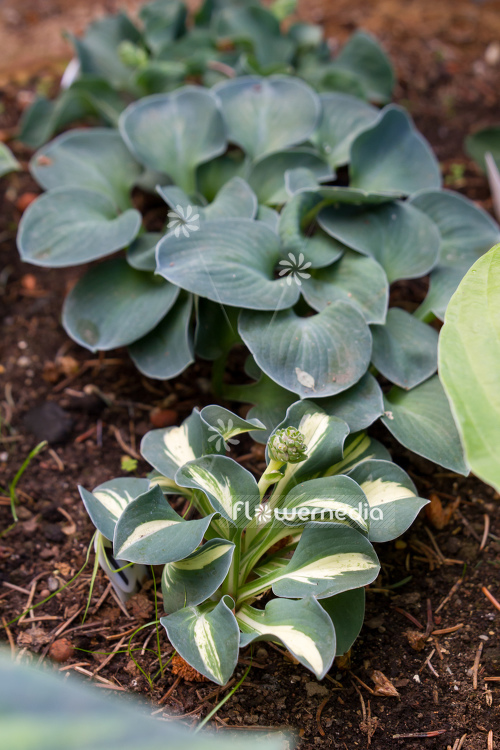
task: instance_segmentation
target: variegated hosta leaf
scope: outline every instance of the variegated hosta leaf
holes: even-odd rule
[[[354,435],[349,435],[344,446],[343,457],[341,460],[329,467],[327,471],[323,472],[323,476],[331,476],[337,474],[344,474],[362,461],[369,459],[377,459],[391,461],[391,456],[385,447],[378,441],[362,432]]]
[[[240,646],[243,647],[255,641],[279,641],[303,665],[314,672],[318,680],[322,679],[331,667],[336,651],[336,641],[335,632],[331,619],[316,599],[312,597],[297,601],[280,599],[271,600],[266,606],[264,610],[259,610],[244,604],[235,616],[242,631],[240,638]]]
[[[176,474],[175,480],[179,485],[200,490],[206,495],[215,511],[219,512],[223,517],[240,528],[245,527],[254,516],[255,511],[260,501],[260,495],[257,483],[252,474],[230,458],[225,456],[217,455],[211,455],[193,460],[181,467]]]
[[[339,656],[344,654],[349,651],[359,634],[363,623],[365,610],[365,589],[361,587],[341,593],[329,598],[322,599],[320,603],[332,620],[336,636],[336,655]]]
[[[389,461],[369,459],[357,465],[349,474],[359,485],[366,496],[370,509],[370,516],[369,539],[375,542],[383,542],[391,540],[399,536],[409,528],[422,508],[429,502],[417,496],[415,485],[405,471],[395,464]]]
[[[179,467],[190,461],[203,455],[219,452],[225,452],[223,441],[209,440],[216,433],[210,431],[208,423],[202,419],[199,411],[195,409],[182,425],[149,431],[141,441],[141,452],[144,457],[156,470],[169,479],[173,480]]]
[[[119,478],[104,483],[95,488],[91,493],[81,486],[78,487],[84,505],[95,527],[105,538],[112,541],[117,521],[129,503],[143,493],[148,491],[150,484],[149,479],[131,478]]]
[[[151,565],[173,562],[183,559],[197,548],[201,542],[214,514],[198,520],[185,521],[173,510],[163,494],[159,486],[155,486],[131,502],[123,512],[116,526],[114,538],[114,556],[133,562],[138,562]]]
[[[307,448],[307,459],[301,463],[287,464],[283,479],[277,484],[273,495],[280,496],[285,496],[290,488],[302,481],[322,474],[330,466],[332,461],[341,461],[344,442],[349,432],[349,426],[342,420],[328,415],[317,406],[307,401],[301,401],[291,405],[288,409],[286,416],[277,429],[285,428],[291,426],[299,430],[304,436],[304,441]]]
[[[221,442],[227,451],[231,450],[231,445],[236,445],[239,441],[234,438],[240,434],[252,431],[266,431],[266,426],[258,419],[251,419],[247,420],[218,405],[209,405],[201,410],[201,417],[208,425],[208,430],[212,433],[208,439],[209,443],[220,443],[216,447],[217,452],[221,452]]]
[[[365,536],[350,527],[341,525],[305,528],[296,550],[288,566],[279,573],[272,583],[273,592],[278,596],[289,598],[300,598],[312,595],[320,599],[369,584],[377,577],[380,567],[377,556],[371,544]]]
[[[149,487],[150,488],[157,484],[165,495],[172,495],[188,497],[193,496],[190,489],[181,487],[175,483],[175,481],[166,477],[155,470],[148,473]]]
[[[237,622],[232,610],[234,604],[230,597],[224,597],[216,606],[212,601],[198,606],[188,607],[162,618],[160,622],[164,626],[171,644],[182,657],[186,661],[200,673],[218,684],[223,685],[229,680],[237,664],[240,634]]]
[[[106,574],[112,584],[114,590],[122,602],[127,601],[129,597],[138,592],[140,584],[147,578],[148,572],[147,567],[141,564],[137,564],[131,565],[124,560],[114,559],[113,554],[112,543],[98,532],[96,536],[94,545],[95,551],[98,557],[99,564]]]
[[[234,550],[234,544],[224,539],[212,539],[200,547],[183,560],[165,565],[162,576],[163,607],[166,612],[171,613],[183,608],[200,604],[211,596],[223,582],[229,570]]]
[[[345,523],[355,527],[366,534],[370,526],[369,515],[370,507],[363,491],[357,482],[346,476],[333,476],[314,479],[296,485],[285,497],[273,499],[276,506],[275,514],[283,524],[292,526],[319,525],[323,523]]]

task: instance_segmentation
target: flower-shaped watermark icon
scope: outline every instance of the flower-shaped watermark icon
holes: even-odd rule
[[[299,287],[302,284],[301,279],[306,279],[310,278],[311,274],[305,271],[311,266],[311,262],[304,262],[305,260],[303,253],[299,253],[298,260],[294,253],[290,252],[288,255],[289,260],[280,260],[279,265],[283,267],[279,272],[279,277],[287,276],[286,283],[290,286],[293,280]]]
[[[227,452],[231,450],[231,445],[238,445],[240,441],[232,437],[225,437],[226,435],[230,435],[234,426],[233,422],[230,418],[226,425],[222,419],[217,419],[218,427],[210,425],[208,429],[215,433],[208,438],[209,442],[215,441],[214,445],[217,452],[221,452],[223,447]]]
[[[175,211],[168,212],[169,221],[167,225],[167,228],[173,231],[176,237],[179,237],[181,233],[187,238],[190,236],[190,232],[198,231],[200,227],[199,223],[200,217],[193,206],[189,205],[184,209],[181,205],[177,205]]]
[[[256,507],[254,516],[258,526],[264,525],[271,522],[272,516],[272,509],[266,504],[260,504]]]

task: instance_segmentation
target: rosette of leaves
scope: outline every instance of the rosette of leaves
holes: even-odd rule
[[[117,126],[120,113],[131,100],[152,94],[169,92],[182,85],[187,80],[209,86],[232,77],[251,74],[295,73],[320,91],[342,91],[381,105],[391,100],[394,78],[390,62],[374,38],[363,32],[356,32],[334,60],[320,26],[297,22],[282,30],[281,21],[295,10],[295,1],[279,0],[268,8],[256,0],[206,0],[199,11],[193,14],[181,0],[155,0],[141,8],[137,24],[123,12],[92,22],[83,37],[70,37],[76,57],[62,80],[62,91],[54,101],[40,95],[24,116],[21,125],[20,139],[35,149],[71,123],[89,118],[107,126]]]
[[[257,419],[245,420],[216,405],[193,411],[181,426],[148,432],[142,441],[141,452],[155,470],[144,490],[145,479],[118,479],[91,492],[80,487],[82,499],[100,537],[112,544],[115,569],[126,564],[162,566],[163,625],[174,648],[191,666],[218,684],[226,684],[237,664],[239,648],[256,641],[279,642],[320,679],[329,671],[334,658],[350,649],[360,630],[364,614],[364,587],[376,579],[380,567],[372,543],[392,540],[408,528],[427,501],[419,497],[410,477],[392,462],[384,447],[361,431],[351,435],[348,424],[303,400],[290,406],[284,420],[270,438],[267,468],[258,482],[241,464],[224,454],[241,432],[266,429]],[[281,447],[286,435],[288,462],[284,462]],[[112,569],[105,570],[114,582]]]
[[[430,324],[434,317],[442,319],[451,295],[472,263],[499,239],[499,226],[483,211],[459,194],[442,189],[439,168],[433,153],[404,110],[391,104],[380,111],[348,94],[318,94],[298,78],[279,76],[243,77],[208,88],[189,86],[134,102],[121,116],[119,129],[75,130],[60,136],[34,155],[30,171],[47,192],[30,205],[19,226],[18,245],[24,261],[54,267],[81,264],[127,250],[87,270],[65,300],[62,321],[71,338],[94,352],[127,346],[136,366],[149,377],[166,380],[180,374],[197,357],[215,361],[214,373],[224,373],[224,359],[234,344],[245,344],[250,354],[246,373],[256,381],[248,386],[225,386],[214,380],[215,393],[255,405],[252,414],[273,428],[296,397],[312,399],[328,412],[346,420],[354,432],[367,428],[379,418],[403,445],[453,471],[467,473],[458,434],[437,373],[437,332]],[[412,314],[410,304],[388,308],[390,286],[430,275],[430,288],[421,306]],[[140,195],[144,216],[133,205],[137,185],[153,193]],[[393,384],[384,396],[378,381]]]

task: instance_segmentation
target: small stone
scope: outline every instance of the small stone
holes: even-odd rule
[[[52,593],[58,590],[60,587],[59,581],[54,577],[49,577],[47,583],[47,585],[49,589]]]
[[[40,597],[42,600],[45,599],[50,596],[50,592],[51,593],[49,589],[44,589],[40,591]]]
[[[0,453],[0,462],[7,462],[8,458],[8,452],[4,451]]]
[[[489,44],[486,49],[484,54],[484,58],[487,65],[491,67],[495,67],[500,61],[500,46],[499,42],[495,41]]]
[[[305,682],[305,686],[308,697],[310,698],[317,695],[325,697],[329,695],[329,691],[327,687],[317,682],[311,681],[306,683]]]
[[[25,414],[23,421],[24,425],[35,437],[39,441],[47,440],[51,444],[61,443],[67,440],[73,428],[73,420],[57,403],[48,401],[38,406],[31,409]]]
[[[27,209],[29,205],[35,201],[38,197],[37,193],[30,192],[26,192],[19,196],[16,202],[16,208],[22,213]]]
[[[259,647],[256,652],[256,659],[259,661],[267,661],[269,657],[268,652],[264,647]]]
[[[21,284],[22,288],[26,291],[34,291],[37,287],[37,281],[36,277],[32,274],[26,274],[21,277]]]
[[[398,550],[403,550],[407,548],[407,543],[403,540],[397,540],[395,543],[395,548]]]
[[[72,657],[74,652],[74,648],[72,644],[68,638],[62,638],[57,640],[50,646],[49,653],[50,658],[57,662],[62,663],[66,661]]]
[[[158,428],[162,428],[175,425],[178,421],[178,412],[173,409],[162,409],[156,408],[151,411],[150,416],[150,421],[153,427]]]

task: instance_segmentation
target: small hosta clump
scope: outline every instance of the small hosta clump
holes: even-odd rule
[[[303,461],[307,458],[307,448],[303,434],[294,427],[288,427],[276,430],[268,444],[269,455],[273,460],[285,463],[299,463]]]

